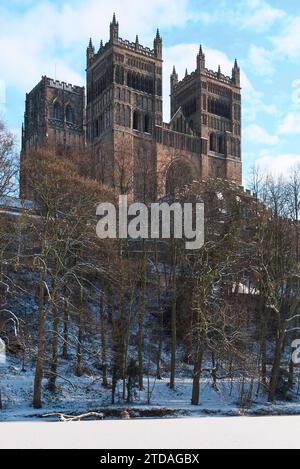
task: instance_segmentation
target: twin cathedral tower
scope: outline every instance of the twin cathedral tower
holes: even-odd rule
[[[171,119],[169,123],[163,122],[163,42],[158,30],[151,49],[140,44],[138,35],[133,43],[120,38],[119,25],[114,14],[110,27],[110,40],[95,48],[91,39],[87,49],[86,89],[54,80],[44,76],[41,81],[26,97],[25,118],[22,133],[21,174],[21,197],[27,197],[26,175],[22,168],[22,162],[29,152],[40,147],[52,145],[63,153],[88,149],[91,159],[91,176],[105,184],[117,187],[122,193],[131,192],[135,199],[156,198],[179,186],[187,185],[196,180],[219,177],[242,185],[241,136],[241,103],[240,70],[236,60],[230,77],[223,74],[220,67],[216,72],[206,69],[205,56],[201,46],[195,61],[196,69],[180,81],[175,66],[171,75]]]

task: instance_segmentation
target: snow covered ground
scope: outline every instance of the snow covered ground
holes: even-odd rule
[[[300,417],[270,417],[268,418],[220,418],[164,420],[103,421],[93,422],[63,423],[31,423],[0,423],[0,449],[8,448],[28,449],[32,448],[55,449],[123,449],[126,456],[126,449],[285,449],[300,449]]]
[[[129,407],[122,399],[122,388],[121,383],[117,389],[115,406],[111,407],[111,389],[104,389],[101,385],[101,372],[90,365],[89,372],[79,378],[74,376],[74,363],[70,361],[60,365],[57,393],[53,395],[47,391],[47,379],[43,383],[43,409],[36,411],[31,406],[32,400],[34,376],[34,368],[27,364],[25,373],[22,369],[19,359],[9,358],[5,368],[0,368],[0,385],[2,393],[3,409],[0,413],[0,422],[19,421],[34,421],[39,422],[44,414],[59,413],[77,415],[91,411],[102,412],[130,409],[130,418],[137,419],[144,417],[189,418],[206,417],[221,417],[285,415],[300,415],[300,398],[295,394],[292,403],[282,403],[278,402],[274,405],[267,404],[267,395],[261,390],[257,394],[257,384],[253,385],[252,396],[254,402],[249,407],[241,407],[239,402],[242,383],[239,379],[231,383],[228,379],[218,380],[216,390],[213,386],[212,379],[208,377],[201,379],[201,399],[200,406],[191,406],[192,378],[192,372],[186,368],[178,371],[176,391],[169,389],[167,376],[161,381],[155,381],[153,377],[148,380],[145,376],[145,391],[136,393],[133,405]],[[118,418],[116,414],[105,415],[105,418]],[[246,389],[251,385],[246,383]],[[149,391],[151,396],[148,402]],[[57,421],[56,416],[52,421]]]

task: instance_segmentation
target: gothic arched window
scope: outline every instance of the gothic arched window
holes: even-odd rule
[[[131,72],[128,72],[127,75],[127,85],[128,87],[132,87],[132,76]]]
[[[216,137],[214,133],[211,133],[210,136],[210,151],[216,151]]]
[[[59,103],[55,102],[53,106],[53,118],[57,120],[62,120],[62,109]]]
[[[218,139],[218,152],[222,154],[225,154],[225,141],[223,136],[219,136]]]
[[[136,111],[134,111],[133,116],[133,129],[135,130],[139,130],[139,113]]]
[[[150,135],[151,131],[151,127],[150,116],[147,114],[146,113],[144,120],[144,131],[145,133],[149,133]]]
[[[133,73],[132,76],[132,88],[137,89],[137,77],[135,73]]]
[[[158,96],[162,96],[162,82],[159,78],[157,81],[157,92]]]
[[[115,69],[115,79],[116,83],[121,84],[120,77],[120,67],[117,65]]]
[[[115,111],[115,115],[116,123],[117,125],[121,125],[121,108],[119,103],[117,103],[116,106]]]
[[[66,108],[66,122],[69,123],[74,123],[74,115],[72,107],[69,104]]]

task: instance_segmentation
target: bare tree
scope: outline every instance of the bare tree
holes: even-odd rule
[[[14,194],[17,185],[17,181],[16,181],[18,169],[17,164],[16,150],[15,139],[14,135],[7,129],[4,123],[0,119],[0,197],[2,197]]]

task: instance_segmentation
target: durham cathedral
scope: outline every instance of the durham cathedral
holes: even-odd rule
[[[111,186],[118,187],[122,193],[131,192],[135,199],[142,199],[147,194],[154,199],[162,196],[178,185],[186,185],[209,178],[220,178],[242,186],[241,136],[241,103],[240,70],[235,60],[231,76],[225,76],[219,67],[218,71],[211,71],[206,66],[205,55],[201,46],[195,60],[195,70],[180,81],[174,65],[170,79],[171,117],[168,123],[163,122],[163,43],[159,30],[154,38],[153,49],[141,45],[137,36],[134,43],[120,38],[119,25],[114,14],[110,27],[110,37],[107,43],[102,42],[96,49],[91,39],[87,48],[86,89],[45,77],[40,82],[26,97],[25,117],[22,132],[21,174],[20,181],[22,198],[27,196],[26,175],[22,169],[22,163],[27,153],[42,146],[53,145],[61,152],[88,151],[91,159],[91,177]]]

